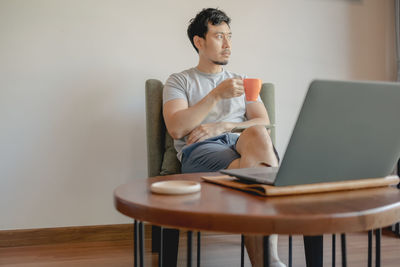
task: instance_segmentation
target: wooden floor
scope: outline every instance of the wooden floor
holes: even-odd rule
[[[82,242],[63,244],[0,248],[0,266],[114,266],[133,266],[133,246],[131,241],[107,241],[102,242]],[[201,266],[227,266],[231,267],[240,265],[240,236],[223,234],[203,233],[202,237]],[[347,250],[348,266],[367,266],[367,234],[363,233],[347,234]],[[400,239],[385,230],[382,239],[382,266],[386,267],[395,266],[400,266]],[[293,236],[293,266],[305,266],[303,242],[301,236]],[[279,254],[283,262],[287,264],[288,252],[288,236],[279,236]],[[331,235],[324,235],[324,266],[331,266]],[[150,238],[146,236],[145,244],[146,248],[145,266],[157,266],[157,256],[150,252]],[[186,234],[181,234],[179,254],[179,266],[186,266]],[[341,266],[340,235],[336,236],[336,266]],[[251,266],[246,254],[245,266]],[[193,266],[195,266],[196,254],[193,253]],[[196,241],[194,237],[194,253],[196,249]]]

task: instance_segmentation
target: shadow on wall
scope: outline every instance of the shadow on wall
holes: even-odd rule
[[[374,8],[363,9],[362,6],[368,4],[363,1],[347,0],[349,2],[356,2],[358,5],[352,5],[348,14],[348,66],[350,66],[349,73],[351,79],[366,80],[395,80],[395,31],[394,4],[394,0],[382,1],[370,1],[367,3]]]

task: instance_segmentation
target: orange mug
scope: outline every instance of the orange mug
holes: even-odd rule
[[[246,101],[257,101],[258,96],[260,92],[262,84],[262,80],[260,79],[251,78],[248,78],[244,79],[244,87],[246,99]]]

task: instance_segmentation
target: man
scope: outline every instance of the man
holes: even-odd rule
[[[182,164],[182,173],[217,171],[228,168],[240,168],[262,166],[278,166],[278,159],[269,134],[264,126],[270,123],[267,111],[261,100],[250,102],[246,102],[244,94],[243,77],[228,71],[222,66],[227,65],[231,52],[231,39],[230,18],[221,10],[209,8],[203,10],[191,21],[187,31],[189,39],[199,56],[199,62],[196,67],[171,75],[166,82],[163,93],[163,113],[167,129],[174,140],[175,147],[178,153],[178,157]],[[262,238],[246,236],[245,242],[252,265],[257,266],[262,264],[263,255]],[[279,259],[277,255],[277,235],[270,237],[271,266],[285,266]],[[240,136],[230,132],[234,127],[247,127]]]

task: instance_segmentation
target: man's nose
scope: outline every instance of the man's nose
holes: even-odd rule
[[[226,37],[225,36],[223,44],[223,48],[230,48],[231,46],[231,41]]]

